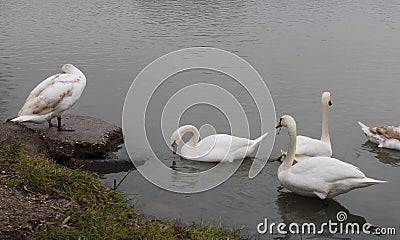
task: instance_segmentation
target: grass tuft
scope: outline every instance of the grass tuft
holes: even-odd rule
[[[181,224],[174,224],[167,220],[149,220],[136,213],[125,196],[116,190],[110,189],[98,179],[96,175],[80,169],[71,169],[57,164],[53,161],[29,155],[21,151],[21,144],[13,143],[1,154],[3,159],[13,159],[12,168],[19,173],[18,177],[6,183],[14,186],[19,185],[28,187],[29,189],[56,195],[69,199],[79,204],[80,208],[71,215],[69,221],[62,226],[62,221],[49,227],[46,231],[38,232],[39,236],[51,239],[172,239],[242,239],[239,231],[220,226],[216,227],[205,225],[194,225],[188,226]]]

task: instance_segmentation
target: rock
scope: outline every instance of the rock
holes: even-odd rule
[[[32,138],[35,139],[39,138],[46,147],[49,154],[54,160],[67,160],[72,158],[81,159],[100,159],[105,157],[108,153],[117,149],[119,145],[123,143],[122,129],[117,126],[96,118],[86,116],[64,115],[62,119],[62,124],[67,128],[75,129],[75,131],[58,131],[56,127],[49,128],[47,123],[40,124],[26,123],[18,125],[11,123],[2,124],[1,126],[7,126],[9,130],[7,138],[17,140],[24,144],[32,144]],[[21,131],[25,131],[29,131],[23,137],[18,137]],[[54,123],[57,122],[53,118]]]
[[[28,153],[41,157],[47,158],[51,158],[50,154],[45,143],[38,134],[26,127],[26,126],[14,124],[14,123],[9,122],[7,123],[0,123],[0,149],[7,148],[14,143],[22,143],[23,148],[22,150]]]
[[[109,152],[116,150],[123,141],[122,129],[117,126],[96,118],[86,116],[64,115],[62,119],[62,123],[65,127],[74,129],[76,131],[58,131],[57,128],[49,128],[47,124],[27,124],[27,127],[38,133],[46,144],[51,156],[55,159],[60,160],[64,160],[72,158],[85,159],[102,158]]]

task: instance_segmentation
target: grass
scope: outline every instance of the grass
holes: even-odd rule
[[[21,151],[21,144],[15,143],[10,145],[8,149],[3,149],[0,159],[0,166],[3,159],[12,160],[11,168],[19,173],[18,177],[7,182],[8,185],[19,186],[25,186],[34,191],[40,191],[69,198],[78,203],[80,207],[71,215],[67,224],[58,223],[49,227],[47,231],[39,232],[41,236],[51,239],[171,239],[242,239],[239,231],[219,226],[197,225],[190,225],[174,224],[167,220],[149,220],[136,213],[134,209],[123,194],[115,190],[110,189],[98,179],[96,175],[80,169],[71,169],[57,164],[51,160],[31,156]]]

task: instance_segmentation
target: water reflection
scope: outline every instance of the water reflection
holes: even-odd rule
[[[367,141],[361,146],[363,150],[366,150],[370,152],[375,154],[375,158],[379,160],[382,163],[390,165],[394,167],[396,167],[400,166],[400,152],[395,150],[380,148],[376,144],[369,141]]]
[[[325,201],[317,198],[304,197],[291,193],[286,193],[286,192],[278,195],[276,202],[275,201],[281,216],[282,222],[288,226],[292,223],[296,223],[300,226],[304,223],[314,223],[317,227],[317,231],[319,230],[321,225],[330,221],[334,223],[340,223],[337,219],[338,212],[345,212],[347,215],[347,220],[343,222],[344,224],[349,223],[357,223],[360,227],[367,222],[365,218],[357,215],[351,214],[349,210],[333,199],[329,199]],[[328,230],[325,230],[322,236],[327,237],[332,237]],[[290,232],[285,237],[285,239],[290,239]],[[348,235],[344,235],[344,239],[348,239]],[[335,238],[341,239],[336,234]]]

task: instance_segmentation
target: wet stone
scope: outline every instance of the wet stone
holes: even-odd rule
[[[33,138],[34,137],[39,136],[45,144],[50,155],[54,160],[67,160],[72,158],[79,159],[100,159],[105,157],[108,153],[116,150],[123,141],[122,129],[117,126],[96,118],[86,116],[64,115],[62,119],[63,128],[72,129],[76,131],[58,131],[56,127],[49,128],[47,123],[40,124],[26,123],[19,127],[30,129]],[[19,141],[22,143],[29,142],[31,139],[25,139],[25,141]],[[53,123],[56,124],[57,120],[53,118]],[[8,125],[13,123],[7,123]]]

